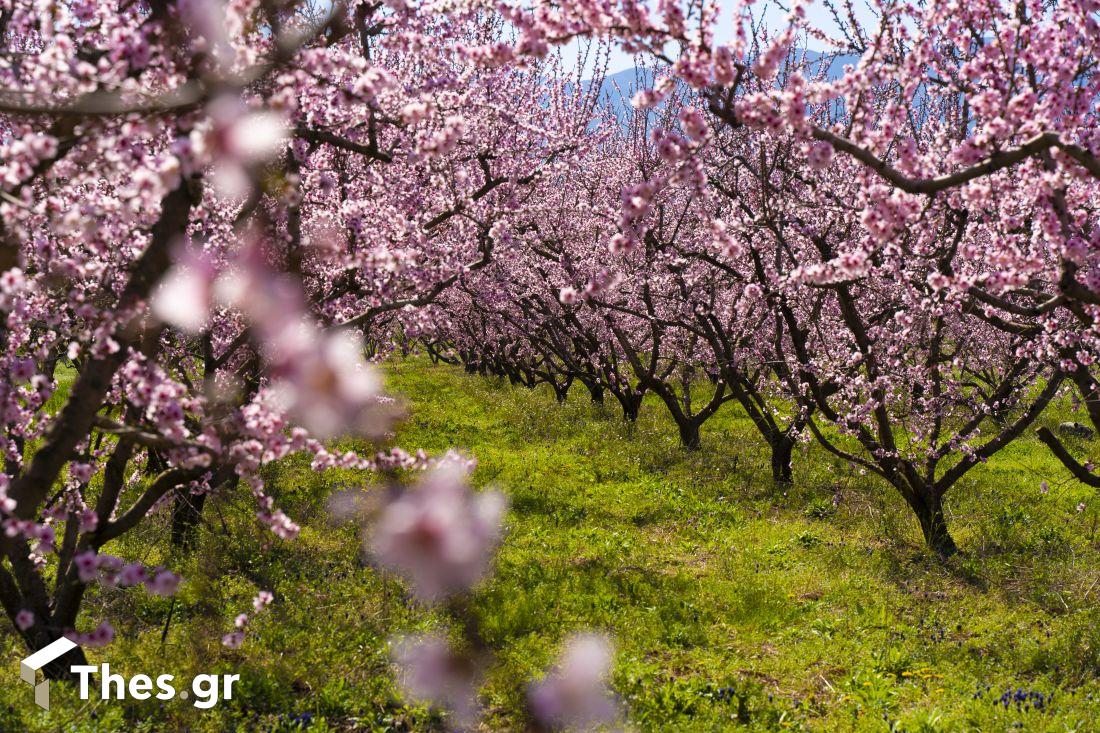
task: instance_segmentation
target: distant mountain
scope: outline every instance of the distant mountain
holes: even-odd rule
[[[649,69],[637,67],[617,72],[604,78],[600,86],[598,104],[609,111],[619,120],[623,120],[630,107],[632,98],[637,91],[651,87],[653,83],[653,72]],[[844,55],[828,57],[819,51],[807,50],[805,53],[811,73],[820,73],[824,65],[829,64],[824,70],[826,79],[835,80],[843,76],[845,65],[858,63],[858,55]],[[592,83],[591,79],[582,82],[583,88],[587,91]]]
[[[598,96],[598,104],[603,108],[608,110],[619,120],[624,119],[626,113],[631,107],[631,101],[635,93],[643,89],[652,88],[654,77],[652,70],[638,67],[628,69],[609,75],[603,79]],[[582,82],[586,91],[590,88],[592,81]]]

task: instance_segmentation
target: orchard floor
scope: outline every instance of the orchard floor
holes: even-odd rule
[[[399,445],[436,452],[455,446],[477,456],[476,484],[497,486],[511,497],[508,531],[493,577],[475,601],[499,660],[482,693],[487,730],[523,730],[519,712],[525,681],[549,666],[564,636],[577,629],[606,630],[618,644],[613,684],[634,729],[671,731],[768,730],[857,731],[1100,731],[1100,496],[1071,480],[1032,436],[1021,440],[964,479],[949,495],[951,522],[963,554],[946,564],[928,556],[898,496],[814,447],[796,455],[794,487],[776,488],[751,424],[730,405],[704,427],[702,451],[685,454],[659,404],[647,402],[637,425],[623,424],[613,403],[597,408],[580,387],[560,406],[546,388],[529,391],[416,359],[391,366],[389,385],[407,398],[410,416],[399,432]],[[181,681],[203,671],[241,674],[235,697],[203,712],[184,702],[82,702],[69,685],[53,685],[53,711],[39,712],[17,674],[23,651],[5,630],[6,678],[0,689],[0,731],[386,731],[442,729],[440,717],[400,702],[388,673],[386,643],[393,634],[443,626],[445,619],[406,603],[399,584],[362,566],[357,529],[330,525],[323,506],[332,488],[361,486],[365,478],[350,472],[313,473],[303,460],[272,471],[268,478],[282,506],[304,526],[299,540],[282,543],[254,525],[249,501],[239,496],[214,502],[207,510],[198,548],[188,556],[166,554],[163,519],[107,551],[170,565],[188,578],[174,602],[133,589],[91,592],[84,625],[108,617],[120,632],[118,640],[88,657],[126,675],[172,673]],[[241,649],[227,650],[218,641],[262,587],[275,591],[275,603],[256,618]],[[1041,693],[1044,704],[1001,703],[1003,693]],[[1046,423],[1067,417],[1065,406]]]

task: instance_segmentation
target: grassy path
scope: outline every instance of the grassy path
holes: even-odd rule
[[[763,729],[888,730],[896,722],[903,730],[1100,730],[1100,713],[1088,695],[1100,694],[1100,614],[1096,609],[1100,563],[1090,515],[1075,510],[1092,492],[1053,480],[1064,476],[1034,439],[1023,440],[956,489],[953,510],[957,536],[968,555],[944,568],[923,553],[914,523],[891,492],[816,449],[795,456],[796,486],[786,492],[771,485],[768,463],[749,422],[729,410],[704,427],[704,451],[686,455],[657,404],[648,404],[634,429],[578,396],[561,407],[550,396],[445,370],[405,364],[394,371],[394,385],[418,397],[405,442],[440,450],[452,444],[468,448],[479,459],[478,479],[502,486],[512,497],[510,532],[494,582],[481,606],[509,660],[491,691],[491,704],[505,722],[516,695],[506,682],[541,668],[555,640],[576,626],[608,629],[620,646],[616,684],[639,728],[673,730]],[[1055,695],[1044,713],[993,704],[1007,689]],[[1055,485],[1046,496],[1038,488],[1043,477]]]
[[[647,404],[635,427],[590,404],[581,389],[566,405],[556,405],[549,392],[530,392],[417,360],[391,367],[390,387],[408,396],[411,417],[399,431],[399,445],[436,452],[458,446],[479,458],[474,482],[502,488],[511,498],[508,533],[493,579],[476,601],[501,660],[483,691],[489,730],[516,730],[524,681],[550,664],[563,637],[577,628],[607,630],[619,645],[613,684],[641,730],[1100,731],[1100,544],[1096,539],[1097,498],[1069,481],[1033,438],[1020,441],[953,490],[949,508],[964,555],[945,567],[922,551],[915,525],[892,493],[813,447],[795,457],[795,487],[776,489],[749,423],[730,409],[705,426],[701,453],[684,454],[657,404]],[[36,712],[16,677],[19,649],[7,635],[10,685],[0,688],[0,730],[91,731],[236,730],[427,730],[440,728],[438,716],[400,704],[387,675],[386,640],[393,633],[441,626],[445,621],[403,603],[399,586],[361,566],[356,530],[330,526],[323,503],[334,485],[360,486],[365,479],[351,472],[313,473],[304,462],[280,467],[268,477],[283,506],[305,526],[299,541],[282,544],[254,525],[247,500],[219,500],[209,511],[200,549],[190,558],[168,558],[156,524],[112,551],[174,565],[188,577],[161,645],[169,601],[134,592],[99,590],[93,594],[87,624],[106,616],[120,629],[120,641],[89,655],[127,673],[227,671],[243,675],[237,697],[203,713],[181,703],[83,703],[60,687],[50,717]],[[217,641],[258,588],[272,588],[278,598],[239,650],[224,649]],[[1007,690],[1043,695],[1041,711],[1033,704],[997,703]]]

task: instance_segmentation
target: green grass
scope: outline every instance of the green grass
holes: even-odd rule
[[[647,402],[637,425],[624,425],[615,409],[592,406],[583,389],[558,406],[548,389],[527,390],[414,359],[390,366],[390,387],[407,398],[411,415],[399,431],[399,445],[438,453],[455,446],[478,457],[475,484],[501,488],[512,503],[494,577],[479,591],[475,606],[499,658],[482,693],[487,730],[521,730],[524,683],[551,664],[564,638],[575,629],[607,630],[618,644],[613,684],[634,728],[643,730],[1100,731],[1100,546],[1095,492],[1072,482],[1037,440],[1027,436],[962,480],[947,497],[954,535],[965,552],[945,565],[922,549],[916,524],[890,489],[811,446],[795,456],[795,486],[777,489],[750,422],[728,407],[703,427],[703,450],[686,454],[657,402]],[[435,730],[443,727],[439,715],[401,703],[388,674],[386,642],[395,633],[446,626],[446,619],[406,602],[400,584],[363,566],[356,528],[331,526],[323,505],[333,486],[363,486],[372,478],[352,471],[313,472],[299,460],[271,471],[268,480],[281,505],[305,527],[297,542],[280,542],[250,520],[250,501],[237,495],[209,506],[199,549],[187,558],[167,555],[164,516],[105,551],[171,565],[187,576],[162,645],[161,639],[171,602],[139,591],[98,590],[88,595],[87,628],[106,616],[120,629],[119,641],[88,656],[126,674],[232,672],[243,676],[236,698],[204,713],[182,703],[80,702],[70,688],[54,685],[54,711],[39,714],[17,674],[18,644],[6,634],[9,683],[0,688],[0,731],[297,730],[308,712],[314,730]],[[218,641],[260,587],[275,590],[277,602],[259,617],[241,650],[227,650]],[[1003,692],[1020,688],[1054,696],[1043,711],[995,704]],[[1062,404],[1044,422],[1064,420],[1070,409]]]

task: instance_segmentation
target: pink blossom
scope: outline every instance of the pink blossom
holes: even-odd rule
[[[139,563],[128,563],[121,570],[118,577],[118,584],[124,586],[132,586],[146,583],[149,578],[148,574],[144,566]]]
[[[96,648],[105,646],[109,644],[114,640],[115,634],[115,630],[109,622],[103,620],[92,632],[78,635],[76,640],[78,644],[85,647]]]
[[[188,333],[199,333],[207,321],[211,311],[215,273],[212,265],[207,259],[188,250],[179,256],[179,261],[166,275],[154,293],[151,305],[154,316]]]
[[[88,482],[95,471],[95,465],[88,463],[75,462],[70,464],[69,471],[70,477],[79,483],[84,484]]]
[[[286,124],[281,115],[271,111],[250,111],[241,103],[238,97],[222,96],[213,100],[207,107],[213,125],[204,143],[210,154],[228,156],[230,160],[246,165],[253,165],[268,160],[281,150],[287,133]]]
[[[654,141],[656,145],[658,154],[666,163],[673,164],[679,162],[684,156],[686,152],[685,147],[687,142],[677,135],[657,131],[654,134]]]
[[[543,723],[553,727],[587,729],[614,722],[620,713],[606,686],[612,659],[612,648],[606,637],[592,634],[580,634],[569,640],[555,671],[542,681],[531,686],[529,694],[532,709]]]
[[[716,48],[714,53],[713,70],[715,80],[722,85],[728,85],[732,83],[736,77],[736,69],[733,50],[728,46],[724,45]]]
[[[243,632],[239,631],[235,631],[223,635],[221,643],[228,648],[233,649],[239,648],[243,643],[245,636]]]
[[[35,374],[36,366],[32,359],[15,359],[12,363],[10,370],[12,381],[19,383],[30,381]]]
[[[79,529],[81,533],[94,532],[98,526],[99,522],[98,515],[90,508],[85,507],[78,515],[79,521]]]
[[[632,98],[631,103],[634,108],[640,110],[644,110],[652,108],[656,106],[665,98],[665,94],[653,89],[647,89],[638,91]]]
[[[706,121],[701,113],[693,107],[685,107],[679,114],[679,119],[686,135],[692,140],[698,142],[702,142],[706,140],[709,134],[709,130],[707,126]]]
[[[560,289],[559,292],[559,298],[560,302],[566,305],[572,305],[577,303],[580,299],[579,293],[576,288],[566,286]]]
[[[810,168],[818,171],[826,169],[832,161],[834,153],[834,149],[828,142],[822,141],[816,141],[808,145],[808,149],[806,153],[807,158],[807,162]]]
[[[265,608],[273,602],[274,598],[273,594],[269,591],[265,590],[260,590],[253,600],[253,607],[257,612]]]
[[[482,578],[487,569],[500,535],[500,524],[505,505],[504,496],[494,492],[472,493],[466,486],[466,469],[454,461],[446,461],[431,471],[417,486],[390,503],[383,511],[374,531],[373,546],[381,563],[405,576],[420,599],[432,601],[467,591]]]
[[[22,609],[16,614],[15,621],[16,627],[21,631],[25,631],[33,626],[35,622],[35,617],[34,613],[27,609]]]
[[[633,250],[635,246],[634,240],[621,234],[615,234],[610,240],[608,248],[612,254],[626,254]],[[562,303],[569,304],[563,299]]]
[[[469,725],[473,720],[477,711],[475,674],[469,659],[454,652],[442,637],[435,635],[396,639],[393,643],[393,658],[399,670],[398,678],[406,694],[413,699],[426,701],[451,713],[459,726]]]
[[[174,595],[177,590],[180,580],[179,576],[167,570],[163,570],[156,573],[149,579],[145,581],[146,588],[149,593],[160,596],[169,596]]]
[[[89,550],[76,555],[73,559],[78,571],[78,575],[81,581],[85,583],[90,583],[96,579],[99,565],[97,556],[94,551]]]
[[[284,351],[275,357],[281,362],[275,369],[280,378],[271,389],[276,400],[316,437],[329,438],[345,432],[356,432],[369,436],[377,436],[388,427],[388,411],[380,399],[380,381],[375,371],[364,361],[362,345],[350,334],[340,333],[315,336],[303,334],[296,338],[283,333]]]

